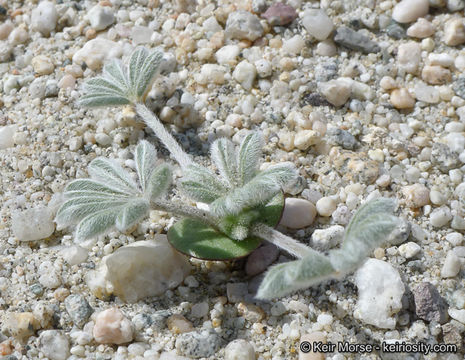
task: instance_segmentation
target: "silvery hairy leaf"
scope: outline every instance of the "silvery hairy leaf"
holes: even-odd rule
[[[214,141],[211,146],[211,157],[213,162],[218,169],[219,172],[222,177],[230,186],[234,186],[238,181],[238,177],[236,165],[236,161],[235,146],[229,139],[221,138]]]
[[[237,214],[243,210],[267,203],[272,198],[280,192],[284,184],[295,179],[297,175],[292,165],[288,163],[283,163],[272,166],[261,172],[244,185],[230,190],[228,194],[217,199],[209,206],[212,213],[218,216],[225,216],[229,214]]]
[[[183,191],[194,200],[206,203],[210,203],[222,196],[228,191],[227,187],[219,181],[214,173],[205,167],[195,164],[191,164],[186,167],[183,178],[180,183],[180,186]]]
[[[102,158],[94,159],[89,165],[90,179],[79,179],[72,182],[67,186],[64,193],[65,201],[57,212],[56,219],[57,224],[61,227],[77,224],[75,237],[76,241],[82,241],[94,236],[102,234],[115,227],[122,232],[129,229],[146,216],[150,208],[150,202],[162,196],[167,191],[172,179],[171,169],[165,164],[155,167],[156,155],[154,147],[145,141],[136,150],[136,163],[137,171],[140,176],[140,183],[144,185],[144,189],[139,188],[128,173],[118,164],[113,160]]]
[[[269,299],[282,296],[297,290],[307,288],[326,280],[342,277],[352,271],[361,264],[371,251],[382,244],[399,223],[398,219],[393,214],[395,203],[389,199],[381,198],[366,203],[354,214],[346,230],[343,243],[340,249],[330,251],[327,256],[314,252],[299,260],[273,266],[267,273],[257,293],[257,297],[263,299]]]
[[[155,147],[148,142],[149,141],[141,140],[137,146],[135,152],[135,160],[136,168],[139,179],[142,189],[146,189],[146,183],[149,179],[150,175],[155,167],[157,159],[157,155]]]
[[[262,155],[263,140],[261,135],[259,133],[253,132],[244,137],[241,143],[238,153],[237,161],[237,165],[238,173],[240,177],[240,184],[243,185],[248,182],[257,175],[259,163],[259,160]]]
[[[156,50],[149,53],[145,48],[138,48],[133,53],[129,61],[129,68],[119,60],[115,60],[104,66],[103,72],[102,76],[88,80],[84,85],[83,89],[85,94],[78,100],[80,105],[91,107],[114,105],[123,105],[143,101],[145,94],[148,91],[162,59],[163,55],[160,51]]]

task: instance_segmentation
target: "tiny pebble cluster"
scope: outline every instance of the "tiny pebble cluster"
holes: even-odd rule
[[[176,0],[0,1],[0,324],[0,359],[19,360],[33,359],[164,360],[206,359],[277,360],[358,359],[361,354],[301,352],[300,341],[367,343],[395,342],[456,344],[457,353],[426,355],[425,359],[460,360],[465,355],[465,56],[465,3],[460,0],[311,1],[295,0]],[[132,107],[86,110],[77,105],[83,81],[100,74],[104,64],[113,59],[126,60],[137,45],[164,51],[160,72],[147,96],[147,104],[198,163],[208,166],[209,143],[222,136],[238,142],[251,130],[260,130],[265,139],[263,166],[291,160],[299,171],[300,181],[285,191],[286,204],[278,229],[322,252],[339,247],[352,214],[365,202],[381,197],[396,199],[402,224],[392,235],[390,244],[373,252],[372,258],[347,278],[318,285],[270,302],[257,302],[254,296],[268,266],[291,260],[291,256],[265,243],[247,258],[231,263],[190,260],[172,250],[164,234],[172,223],[169,214],[153,211],[148,218],[124,234],[116,231],[80,244],[73,243],[72,229],[57,228],[53,219],[61,203],[63,189],[70,180],[87,177],[87,165],[98,156],[110,157],[129,170],[134,170],[133,149],[141,138],[156,143],[155,135],[139,121]],[[396,354],[400,358],[419,359],[421,354]],[[171,157],[160,147],[159,156],[169,162]],[[372,353],[368,358],[387,358],[386,354]]]

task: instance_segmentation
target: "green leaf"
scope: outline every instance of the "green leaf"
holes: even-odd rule
[[[122,192],[132,194],[136,194],[138,191],[137,185],[123,168],[118,164],[114,161],[102,157],[94,159],[89,165],[88,170],[90,175],[93,179],[105,184]]]
[[[218,169],[219,173],[227,183],[231,186],[233,186],[238,183],[238,176],[236,166],[236,157],[234,144],[230,140],[223,138],[221,138],[214,141],[211,146],[211,157],[213,162]]]
[[[124,231],[130,228],[146,216],[150,209],[148,202],[142,199],[139,199],[126,204],[122,210],[116,218],[115,224],[117,229],[121,231]]]
[[[141,97],[147,92],[154,76],[162,60],[163,56],[162,52],[155,50],[150,53],[144,48],[138,48],[132,55],[129,64],[129,75],[134,95]]]
[[[241,241],[236,241],[219,232],[211,227],[197,220],[184,218],[173,225],[168,232],[168,239],[172,246],[183,254],[197,258],[207,260],[231,260],[246,256],[260,245],[262,240],[256,237],[251,237]]]
[[[295,291],[315,285],[323,281],[333,278],[337,273],[327,257],[315,251],[301,259],[281,264],[275,265],[268,270],[258,290],[256,297],[259,299],[270,299],[283,296]]]
[[[240,177],[240,185],[243,185],[248,182],[257,174],[258,170],[259,160],[262,155],[263,140],[260,134],[256,132],[253,132],[244,137],[241,143],[239,150],[239,154],[237,160],[237,165],[238,173]]]
[[[116,105],[125,105],[130,104],[130,101],[125,97],[113,95],[106,94],[102,94],[87,94],[82,96],[79,101],[79,105],[89,107],[111,106]]]
[[[126,66],[119,60],[116,59],[104,66],[103,72],[104,78],[113,84],[118,89],[123,93],[128,93],[129,87],[129,81]]]
[[[172,172],[170,167],[166,164],[162,164],[155,168],[152,172],[147,182],[145,191],[148,199],[150,200],[154,200],[164,195],[168,190],[172,182]]]
[[[137,146],[135,152],[135,158],[136,168],[139,179],[142,189],[146,190],[146,184],[154,168],[156,167],[157,155],[155,147],[147,141],[141,140]]]
[[[219,181],[214,173],[202,166],[195,164],[191,164],[186,167],[183,178],[181,179],[180,186],[185,193],[194,200],[206,203],[211,203],[211,202],[227,193],[228,189]]]

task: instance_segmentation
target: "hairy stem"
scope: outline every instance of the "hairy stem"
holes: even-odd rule
[[[159,210],[171,213],[176,215],[194,218],[213,226],[216,226],[218,219],[212,215],[207,211],[202,210],[195,207],[179,203],[169,202],[157,200],[158,201],[152,201],[150,205],[151,205],[152,209]]]
[[[314,250],[290,237],[285,235],[278,231],[262,223],[258,223],[252,227],[251,232],[252,234],[265,240],[286,251],[297,258],[302,258],[310,253],[314,251]]]
[[[152,113],[145,105],[140,103],[135,104],[136,111],[142,118],[149,127],[154,131],[156,135],[170,152],[183,169],[193,162],[188,154],[182,149],[178,143],[171,134],[167,131],[165,127],[160,121],[155,114]]]

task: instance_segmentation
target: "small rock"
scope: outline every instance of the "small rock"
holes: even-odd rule
[[[395,39],[401,39],[405,38],[405,32],[404,28],[397,23],[393,22],[386,28],[387,35]]]
[[[412,185],[405,186],[402,188],[402,192],[405,198],[406,205],[412,208],[418,208],[424,206],[428,204],[430,200],[429,196],[430,192],[428,188],[421,184],[414,184]]]
[[[337,53],[337,49],[333,41],[331,40],[325,40],[318,43],[315,52],[317,55],[324,56],[330,56],[328,57],[335,56]]]
[[[355,152],[348,150],[342,150],[336,147],[333,147],[330,152],[330,158],[337,172],[347,181],[370,184],[375,182],[379,175],[379,165],[375,160],[370,160],[365,152]]]
[[[454,277],[460,272],[461,268],[461,262],[459,257],[452,251],[448,251],[443,266],[441,270],[441,277],[445,278]]]
[[[332,21],[327,15],[325,11],[321,9],[312,9],[304,12],[302,19],[302,24],[310,35],[314,37],[318,40],[325,40],[330,34],[333,30],[334,26]]]
[[[209,307],[208,302],[199,302],[201,303],[194,304],[191,309],[191,316],[195,318],[202,318],[207,315],[209,311]]]
[[[87,260],[88,255],[88,251],[85,249],[77,245],[67,247],[60,251],[60,254],[67,263],[72,266],[73,265],[77,265],[82,263]]]
[[[351,94],[351,87],[348,82],[337,79],[338,80],[331,80],[327,82],[323,82],[318,84],[318,88],[321,93],[326,99],[328,102],[337,107],[341,106],[345,104],[349,98]]]
[[[271,315],[274,316],[278,317],[286,313],[287,312],[287,308],[285,306],[282,302],[278,301],[279,302],[274,303],[270,310]]]
[[[321,136],[319,132],[314,130],[299,130],[296,134],[294,140],[294,146],[300,150],[304,151],[308,149],[308,148],[321,142]]]
[[[283,26],[291,23],[299,16],[295,10],[292,6],[282,3],[274,3],[260,16],[265,19],[273,26]]]
[[[391,94],[390,99],[392,105],[398,109],[410,109],[414,107],[415,105],[415,100],[410,94],[407,89],[403,88],[399,88],[401,89],[394,89]]]
[[[443,339],[444,343],[449,344],[456,344],[459,350],[463,345],[463,330],[458,330],[457,325],[452,322],[450,322],[445,324],[442,327]]]
[[[182,355],[196,359],[200,358],[204,358],[216,355],[215,354],[221,346],[221,339],[217,333],[211,329],[198,332],[194,332],[184,333],[178,336],[175,343],[176,348]]]
[[[48,79],[45,84],[45,88],[44,95],[46,98],[52,97],[56,97],[58,95],[59,91],[58,82],[54,79]]]
[[[463,240],[463,236],[462,234],[457,232],[452,232],[454,233],[450,233],[445,236],[445,239],[455,247],[456,246],[460,246]]]
[[[17,27],[12,31],[8,37],[8,42],[13,46],[17,46],[17,45],[26,43],[29,39],[29,34],[26,29],[25,29],[21,27]]]
[[[411,37],[419,38],[421,39],[429,37],[433,35],[435,31],[434,26],[427,20],[423,18],[419,18],[418,20],[407,29],[407,35]]]
[[[410,222],[402,218],[399,218],[399,224],[391,233],[388,238],[387,243],[391,244],[392,245],[399,245],[405,242],[408,238],[412,230],[412,226]]]
[[[460,96],[463,100],[465,97],[465,77],[461,76],[459,77],[458,77],[453,86],[453,90],[455,91],[456,95]],[[461,112],[457,111],[457,115],[458,114],[460,117],[462,122],[463,115],[460,116]],[[460,109],[459,107],[458,111]]]
[[[52,289],[58,288],[61,285],[62,281],[60,276],[57,272],[52,262],[47,260],[42,262],[39,266],[37,272],[39,276],[40,274],[39,280],[40,284],[47,288]]]
[[[40,334],[39,339],[40,345],[40,349],[44,354],[47,357],[51,360],[66,360],[70,355],[70,346],[69,341],[65,334],[61,331],[57,330],[45,330]]]
[[[97,295],[107,294],[107,289],[112,288],[115,295],[128,302],[135,302],[146,297],[163,295],[167,289],[171,289],[179,285],[189,273],[190,267],[188,259],[173,249],[169,244],[165,235],[157,235],[154,240],[140,241],[121,247],[113,253],[103,258],[99,268],[88,275],[87,282],[93,293]]]
[[[264,319],[265,318],[265,314],[263,310],[258,306],[253,304],[245,303],[242,302],[237,305],[237,309],[239,314],[240,315],[248,321],[252,323],[257,323]]]
[[[103,64],[105,62],[112,59],[121,57],[123,53],[123,49],[121,45],[116,42],[102,38],[95,38],[85,43],[85,45],[73,55],[73,63],[80,65],[84,63],[92,70],[98,70]]]
[[[366,36],[347,27],[342,26],[337,29],[335,34],[334,40],[337,44],[341,45],[353,50],[362,52],[366,54],[371,53],[376,53],[380,51],[380,48],[377,43],[371,40]]]
[[[27,341],[28,338],[33,335],[36,330],[40,327],[39,323],[36,319],[31,312],[18,312],[16,313],[6,313],[1,324],[2,328],[2,332],[6,333],[22,342]]]
[[[54,69],[54,65],[48,57],[44,55],[41,55],[34,57],[31,62],[32,65],[35,72],[39,75],[47,75],[52,73]]]
[[[13,147],[15,143],[14,140],[14,135],[18,127],[17,125],[8,125],[6,126],[0,126],[0,150],[5,149],[11,147]]]
[[[281,218],[280,225],[293,229],[299,229],[304,228],[310,226],[313,222],[315,218],[316,214],[316,210],[315,206],[309,201],[304,199],[292,198],[286,198],[284,210]]]
[[[447,225],[452,219],[452,215],[450,209],[446,206],[442,206],[440,207],[435,209],[431,212],[429,217],[430,223],[432,226],[437,227],[441,227]]]
[[[331,216],[334,211],[335,211],[337,206],[337,202],[331,197],[327,196],[329,197],[323,197],[317,201],[316,205],[316,209],[319,215],[322,216],[327,217]]]
[[[418,82],[415,86],[414,90],[416,99],[424,102],[434,104],[439,103],[440,99],[440,94],[438,90],[434,87],[433,86],[429,86],[422,82]]]
[[[218,64],[222,65],[224,64],[235,65],[237,62],[236,58],[238,57],[241,51],[240,47],[237,45],[234,44],[230,45],[226,45],[221,48],[215,53],[215,57],[217,61]]]
[[[462,18],[455,18],[446,22],[444,29],[444,35],[443,39],[446,44],[452,46],[460,45],[465,43],[465,26]]]
[[[256,68],[258,76],[261,78],[265,78],[270,76],[272,73],[272,68],[271,64],[268,60],[262,59],[258,60],[254,63],[254,64]]]
[[[93,312],[93,310],[85,298],[85,297],[79,294],[72,294],[67,297],[64,302],[66,310],[70,316],[76,326],[81,327],[85,324]]]
[[[450,308],[448,312],[451,318],[465,325],[465,309],[458,309]]]
[[[421,49],[419,44],[415,42],[409,42],[399,45],[398,49],[397,60],[399,68],[404,70],[408,73],[412,73],[413,74],[417,72],[421,59]]]
[[[248,293],[248,287],[247,283],[228,283],[226,287],[228,300],[231,303],[236,303],[242,301],[247,297]]]
[[[341,129],[334,127],[327,129],[327,135],[328,143],[334,145],[338,145],[345,149],[353,150],[359,145],[356,139],[351,133],[346,130]]]
[[[413,242],[408,242],[408,243],[400,245],[398,250],[399,250],[400,255],[408,259],[415,257],[416,255],[420,253],[421,249],[421,247],[417,244]]]
[[[271,264],[276,260],[279,255],[279,249],[275,245],[271,244],[267,244],[262,246],[255,250],[248,256],[247,261],[245,267],[246,274],[249,276],[254,276],[259,274],[266,270],[270,264]]]
[[[450,149],[448,145],[436,142],[432,145],[431,156],[431,160],[432,164],[438,167],[442,172],[447,173],[451,170],[457,168],[461,166],[457,154],[453,153]]]
[[[31,15],[31,28],[39,32],[44,36],[49,36],[51,32],[55,30],[58,18],[58,13],[53,2],[47,1],[41,1],[36,8],[33,9]]]
[[[60,80],[58,84],[58,87],[61,89],[73,89],[75,88],[76,80],[73,75],[69,74],[65,74]]]
[[[148,27],[144,26],[133,26],[131,30],[131,38],[134,45],[145,44],[150,43],[151,39],[153,35],[153,30]]]
[[[428,14],[429,8],[429,0],[403,0],[396,4],[393,10],[392,14],[392,18],[396,21],[400,23],[409,23],[414,21],[421,17],[423,17]]]
[[[11,32],[14,31],[15,27],[14,26],[10,21],[7,21],[0,24],[0,40],[4,40],[8,38]]]
[[[222,85],[225,81],[225,77],[226,69],[222,66],[214,64],[205,64],[201,66],[200,74],[196,74],[194,77],[197,83],[204,85],[211,83],[217,84],[218,85]],[[244,81],[247,83],[247,80]]]
[[[91,27],[97,31],[103,30],[110,26],[110,25],[114,23],[115,19],[112,8],[108,6],[96,5],[90,9],[87,14],[87,19],[89,20]]]
[[[254,348],[248,341],[241,339],[236,339],[229,343],[225,348],[225,360],[255,360],[255,352]]]
[[[325,229],[316,229],[312,234],[311,239],[311,243],[312,247],[321,251],[325,251],[330,249],[341,243],[344,235],[344,227],[339,225],[334,225],[330,227]]]
[[[111,308],[106,310],[105,310],[98,313],[95,318],[95,324],[93,328],[93,335],[96,342],[102,344],[124,344],[132,341],[133,337],[133,330],[131,321],[125,317],[121,311],[117,308]]]
[[[20,211],[13,211],[11,218],[12,224],[11,226],[13,233],[18,240],[23,241],[33,241],[46,238],[52,235],[55,229],[54,220],[54,214],[47,207],[39,207]]]
[[[247,61],[248,60],[244,60],[238,64],[235,69],[232,75],[235,80],[238,81],[245,90],[250,90],[255,80],[257,72],[255,66]]]
[[[169,330],[174,334],[178,334],[190,332],[194,330],[193,324],[189,321],[183,316],[179,314],[174,314],[167,318],[166,323]]]
[[[246,39],[252,41],[254,41],[263,35],[264,31],[259,18],[247,11],[242,10],[238,10],[229,14],[226,24],[225,30],[225,34],[227,38],[242,40]]]
[[[397,270],[388,263],[377,259],[368,259],[360,269],[358,269],[354,276],[355,282],[359,292],[358,299],[354,316],[366,323],[381,328],[394,329],[396,324],[396,318],[393,316],[402,309],[402,298],[405,288]]]
[[[412,292],[414,297],[416,315],[421,319],[429,322],[434,321],[443,324],[447,321],[447,303],[440,295],[435,286],[427,282],[423,282],[416,287]]]
[[[440,85],[445,84],[451,81],[452,79],[450,70],[444,68],[440,66],[435,65],[431,66],[428,65],[423,68],[421,75],[423,80],[428,83],[434,85]]]
[[[305,42],[301,35],[296,35],[289,39],[285,39],[282,46],[283,51],[291,55],[299,55],[304,47],[305,46]]]

